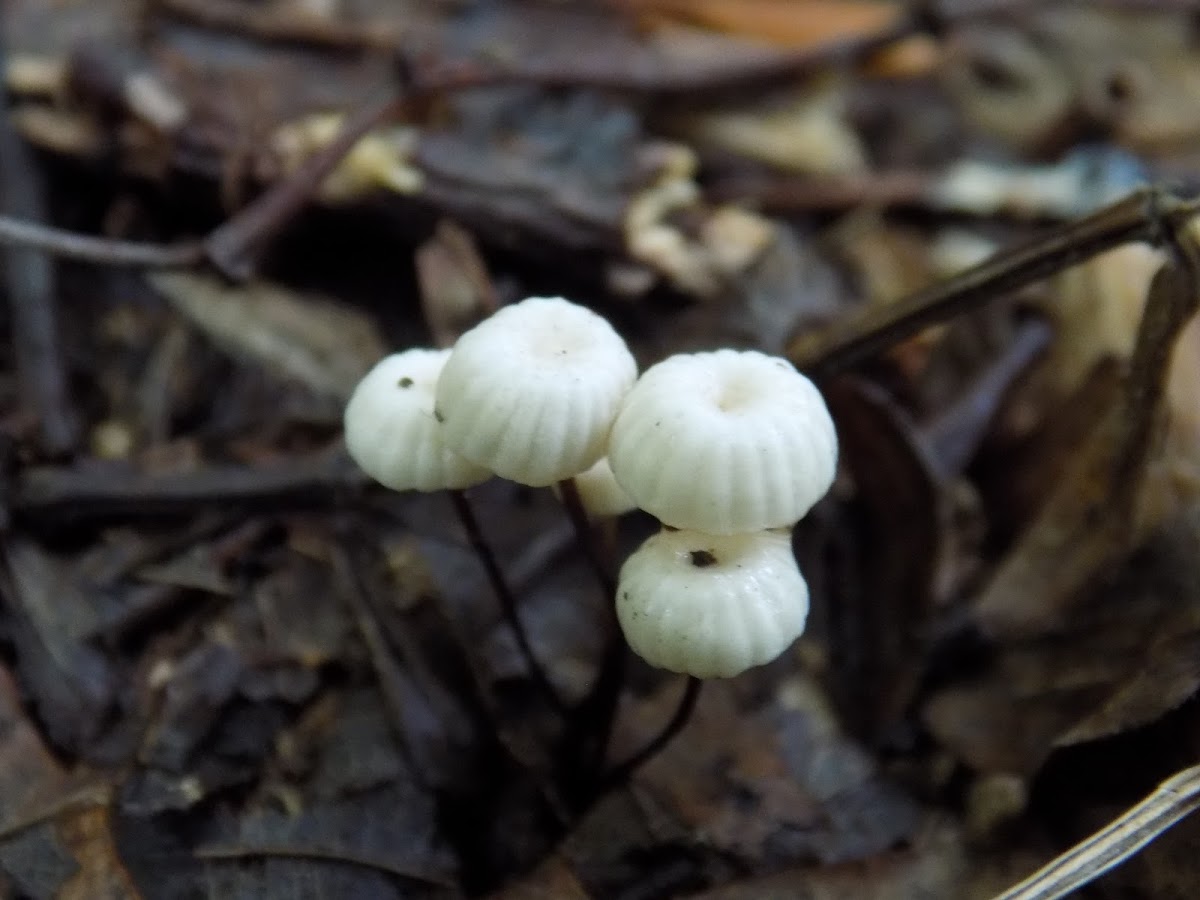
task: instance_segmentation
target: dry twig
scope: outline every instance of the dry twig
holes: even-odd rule
[[[1200,766],[1194,766],[1178,773],[1158,786],[1150,795],[1105,827],[1040,869],[1028,878],[997,896],[994,900],[1055,900],[1083,887],[1126,860],[1183,818],[1200,806]]]

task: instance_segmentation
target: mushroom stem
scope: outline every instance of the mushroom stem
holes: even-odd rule
[[[604,793],[623,784],[642,766],[663,750],[666,746],[689,722],[696,705],[703,683],[701,679],[695,676],[689,676],[685,688],[675,712],[670,720],[658,735],[627,759],[617,764],[601,779],[599,792]]]
[[[565,712],[566,704],[538,660],[519,617],[517,602],[509,587],[490,544],[486,540],[472,507],[463,490],[451,489],[449,493],[457,515],[467,535],[468,540],[483,566],[499,603],[504,617],[514,635],[520,653],[534,682],[557,712]]]
[[[624,683],[629,650],[620,633],[613,604],[617,584],[597,547],[594,531],[582,503],[574,479],[568,478],[559,482],[558,486],[563,503],[575,531],[576,540],[592,567],[603,594],[609,618],[607,644],[596,681],[587,695],[573,710],[574,725],[569,731],[566,742],[569,750],[579,753],[584,771],[595,774],[602,770]]]
[[[582,501],[574,478],[568,478],[557,482],[562,501],[575,532],[577,543],[586,556],[605,597],[609,599],[615,596],[616,584],[607,561],[603,557],[597,545],[596,536]]]

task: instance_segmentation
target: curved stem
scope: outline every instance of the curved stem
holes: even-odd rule
[[[604,594],[610,601],[615,599],[616,584],[606,560],[600,555],[591,523],[583,506],[574,478],[567,478],[558,483],[562,501],[575,532],[576,540],[585,555]]]
[[[641,749],[624,761],[617,764],[601,779],[599,790],[602,794],[616,787],[628,780],[637,770],[660,752],[689,722],[696,705],[703,684],[702,680],[694,676],[689,676],[682,696],[674,714],[663,730]]]
[[[628,648],[620,633],[615,614],[616,581],[598,549],[593,529],[582,503],[574,479],[559,481],[559,489],[563,503],[575,531],[576,540],[591,565],[604,596],[609,619],[607,644],[596,680],[588,694],[573,711],[574,724],[566,741],[568,756],[579,760],[589,779],[603,770],[605,755],[614,725],[627,667]]]
[[[457,514],[473,549],[481,562],[498,600],[504,617],[514,635],[520,653],[533,680],[549,702],[558,712],[565,712],[566,705],[538,660],[525,630],[520,621],[517,604],[490,545],[485,539],[472,507],[463,490],[449,490]]]

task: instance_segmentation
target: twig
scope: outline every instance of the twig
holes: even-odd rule
[[[264,845],[265,846],[199,847],[192,852],[197,860],[212,861],[241,861],[259,858],[275,858],[332,862],[379,871],[396,877],[439,887],[452,888],[456,886],[452,880],[430,873],[404,868],[384,858],[315,847]]]
[[[60,345],[57,309],[57,284],[52,260],[42,251],[28,247],[9,247],[4,255],[3,281],[12,317],[12,338],[22,404],[37,416],[44,449],[54,456],[66,455],[73,451],[79,438],[80,424],[68,398],[66,367]],[[30,151],[13,127],[6,107],[0,111],[0,207],[24,220],[39,221],[47,218],[41,180]],[[7,68],[7,22],[0,22],[0,72]]]
[[[205,254],[210,263],[225,276],[234,280],[244,280],[252,274],[257,257],[270,237],[276,233],[305,206],[324,180],[339,164],[359,140],[391,115],[398,105],[400,99],[390,89],[385,96],[373,100],[349,117],[333,140],[305,160],[291,177],[275,185],[242,210],[212,232],[204,241]]]
[[[1038,280],[1123,243],[1143,241],[1161,244],[1172,225],[1196,213],[1200,206],[1196,200],[1181,200],[1158,189],[1147,188],[1076,222],[1069,223],[1025,245],[1001,253],[983,263],[884,307],[870,307],[836,322],[828,328],[796,336],[789,343],[786,354],[800,368],[818,377],[826,377],[918,332],[925,327],[979,306],[1005,293],[1016,291]]]
[[[694,676],[689,676],[682,696],[674,714],[663,730],[641,749],[626,760],[617,764],[602,778],[599,791],[603,793],[624,783],[643,765],[659,753],[686,725],[690,719],[700,694],[704,681]]]
[[[145,474],[130,467],[117,465],[36,468],[23,471],[15,481],[9,501],[14,516],[40,521],[57,523],[114,518],[137,518],[194,512],[203,508],[241,504],[254,507],[329,504],[357,493],[369,485],[369,479],[343,457],[335,456],[268,466],[213,465],[194,472],[174,474]]]
[[[1194,766],[1178,773],[1162,783],[1147,797],[1108,825],[1051,862],[1020,883],[996,896],[993,900],[1055,900],[1083,887],[1126,860],[1183,818],[1200,806],[1200,766]]]
[[[484,536],[469,500],[462,490],[449,490],[450,495],[457,515],[472,547],[484,568],[501,608],[503,615],[515,637],[520,652],[532,678],[546,698],[557,711],[565,712],[566,705],[537,658],[526,632],[520,620],[518,605],[490,545]]]
[[[46,253],[58,257],[105,265],[144,268],[182,268],[196,266],[205,260],[202,242],[194,241],[168,245],[110,239],[77,233],[0,214],[0,243]]]

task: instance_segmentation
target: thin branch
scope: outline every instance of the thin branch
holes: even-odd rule
[[[1178,773],[1162,783],[1147,797],[1105,827],[1040,869],[1028,878],[997,896],[993,900],[1055,900],[1083,887],[1126,860],[1194,810],[1200,805],[1200,766],[1194,766]]]
[[[137,518],[185,513],[234,504],[261,509],[265,507],[327,505],[362,491],[371,482],[341,454],[285,463],[258,466],[214,465],[193,472],[150,474],[125,465],[87,465],[26,469],[15,478],[8,501],[12,515],[42,522],[58,523],[113,518]]]
[[[269,239],[308,204],[309,200],[360,139],[389,118],[399,107],[403,96],[389,90],[383,96],[375,98],[350,116],[332,141],[304,160],[292,176],[276,184],[212,232],[203,242],[206,258],[217,270],[232,280],[244,280],[252,274],[257,257]]]
[[[798,367],[818,377],[827,377],[904,339],[933,324],[978,307],[1003,294],[1008,294],[1120,244],[1142,241],[1160,245],[1178,223],[1196,213],[1200,206],[1196,200],[1181,200],[1158,189],[1145,188],[1089,216],[1060,227],[1020,247],[1002,252],[985,262],[882,308],[872,306],[835,322],[827,328],[795,336],[788,344],[787,355]]]
[[[194,267],[204,261],[204,247],[198,240],[168,245],[118,240],[81,234],[0,214],[0,244],[19,246],[48,253],[57,257],[104,265],[143,268],[179,268]]]

